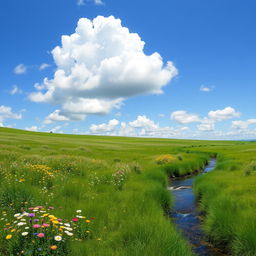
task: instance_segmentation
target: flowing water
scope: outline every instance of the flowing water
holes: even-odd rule
[[[198,208],[195,196],[192,189],[192,185],[194,180],[197,175],[195,175],[192,177],[183,178],[172,180],[171,183],[171,187],[169,188],[175,199],[175,202],[171,216],[178,229],[180,229],[187,240],[191,243],[193,251],[198,255],[203,256],[222,256],[226,255],[219,249],[208,243],[204,235],[202,228],[202,215]],[[199,175],[212,171],[215,167],[216,163],[216,159],[211,159],[209,163]]]

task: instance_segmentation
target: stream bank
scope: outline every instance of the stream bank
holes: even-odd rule
[[[202,228],[202,220],[203,216],[198,207],[196,199],[192,189],[193,182],[196,176],[212,171],[216,165],[216,159],[211,159],[209,163],[204,167],[203,171],[194,175],[194,176],[177,178],[171,181],[171,186],[168,188],[171,192],[175,199],[173,210],[170,215],[173,221],[184,236],[190,243],[194,252],[198,255],[203,256],[227,256],[221,249],[215,247],[207,241]]]

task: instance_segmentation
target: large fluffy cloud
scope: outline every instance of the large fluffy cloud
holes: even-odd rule
[[[53,79],[45,78],[42,85],[36,87],[37,92],[31,93],[29,97],[32,101],[39,102],[45,102],[57,105],[66,113],[71,113],[87,115],[88,114],[105,114],[110,112],[114,108],[118,108],[125,99],[139,95],[150,94],[158,94],[162,92],[162,88],[170,82],[173,77],[177,74],[177,70],[169,60],[165,65],[160,54],[156,52],[150,55],[144,53],[144,43],[138,34],[129,32],[128,28],[122,26],[120,19],[117,19],[112,16],[108,17],[99,16],[92,20],[84,18],[79,20],[74,34],[62,36],[62,45],[53,49],[52,54],[57,67]]]

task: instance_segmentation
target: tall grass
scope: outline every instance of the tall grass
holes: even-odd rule
[[[249,256],[256,255],[256,234],[255,230],[256,220],[256,199],[255,201],[256,183],[255,153],[255,143],[245,143],[241,144],[237,142],[233,147],[225,148],[215,148],[214,150],[218,152],[218,163],[215,170],[212,172],[197,178],[194,189],[200,201],[201,209],[205,211],[206,216],[205,219],[204,228],[210,240],[216,244],[224,247],[235,256]]]

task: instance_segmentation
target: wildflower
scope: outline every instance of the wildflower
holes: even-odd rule
[[[16,230],[17,229],[12,229],[11,232],[15,232]]]
[[[90,220],[86,220],[86,223],[90,223],[91,221]]]
[[[62,239],[62,237],[60,236],[56,236],[54,237],[55,241],[61,241]]]
[[[50,225],[46,223],[43,223],[43,227],[49,227]]]
[[[12,234],[11,236],[10,234],[6,236],[7,241],[8,240],[12,238]]]
[[[21,235],[23,236],[27,236],[28,234],[28,232],[22,232]]]
[[[82,212],[82,210],[78,210],[75,212],[80,213]]]
[[[56,250],[58,247],[55,245],[51,245],[50,248],[52,250]]]
[[[34,223],[33,228],[39,228],[42,227],[38,224],[35,224]]]
[[[46,237],[45,236],[45,234],[43,233],[39,233],[36,235],[40,238]]]
[[[53,220],[52,223],[55,224],[59,224],[59,221],[55,220]]]
[[[35,213],[29,213],[28,216],[31,217],[35,217]]]
[[[72,233],[68,231],[63,231],[69,236],[73,236],[73,233]]]
[[[22,214],[18,213],[13,216],[16,218],[20,216]]]
[[[76,218],[73,218],[72,221],[74,222],[76,222],[80,219]]]
[[[18,225],[16,226],[22,226],[26,224],[27,223],[21,222],[20,222],[16,224]]]

